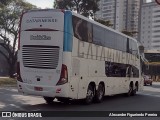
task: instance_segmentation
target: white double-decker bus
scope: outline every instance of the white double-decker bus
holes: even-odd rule
[[[137,91],[143,89],[143,81],[141,78],[139,49],[138,51],[138,43],[132,38],[114,30],[94,21],[77,14],[70,11],[54,10],[48,9],[50,10],[32,10],[24,13],[21,18],[20,26],[19,45],[17,70],[18,78],[17,76],[18,91],[24,93],[34,95],[43,96],[47,103],[52,103],[55,97],[60,101],[64,102],[71,99],[83,99],[88,104],[94,101],[101,102],[104,96],[125,93],[129,96],[131,95],[135,95]]]

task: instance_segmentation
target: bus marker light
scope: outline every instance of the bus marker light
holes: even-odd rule
[[[56,91],[56,93],[60,93],[61,92],[61,88],[58,88]]]
[[[43,91],[43,88],[41,87],[34,87],[34,90],[37,91]]]

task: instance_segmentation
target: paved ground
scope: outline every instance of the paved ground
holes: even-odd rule
[[[160,111],[160,83],[153,83],[153,86],[146,86],[144,87],[144,91],[139,93],[138,94],[137,96],[129,97],[125,97],[121,95],[106,97],[103,103],[97,104],[93,104],[88,106],[84,105],[79,102],[74,102],[71,104],[65,104],[57,102],[56,102],[52,105],[47,105],[44,100],[40,97],[31,96],[23,95],[18,93],[16,88],[14,87],[1,87],[0,90],[0,111]],[[64,120],[68,119],[70,120],[74,120],[75,118],[68,118],[61,117],[59,118],[46,118],[50,120],[50,119],[55,120],[53,119]],[[158,120],[158,118],[137,118],[135,119],[144,120]],[[110,119],[113,120],[117,118],[114,118],[92,118],[92,119],[92,120],[97,119],[101,119],[106,120]],[[129,118],[118,118],[124,120]],[[77,118],[76,119],[82,120],[81,119],[83,118]],[[91,118],[84,118],[82,119],[91,119]],[[20,118],[15,119],[20,120]]]

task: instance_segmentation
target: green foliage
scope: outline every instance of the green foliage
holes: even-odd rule
[[[106,20],[97,19],[93,19],[96,21],[106,26],[111,27],[114,25],[112,24],[111,23],[109,20],[104,21]]]
[[[87,17],[89,16],[93,17],[95,12],[99,10],[98,6],[98,2],[101,0],[55,0],[54,4],[54,8],[59,9],[64,9],[74,11],[78,12],[77,13]]]
[[[17,58],[17,45],[18,35],[19,25],[18,27],[20,17],[23,11],[35,8],[36,7],[32,5],[23,1],[24,0],[6,0],[8,1],[2,0],[0,4],[2,6],[0,10],[0,38],[2,41],[0,42],[0,46],[2,46],[4,50],[0,50],[0,54],[4,56],[6,59],[10,67],[10,73],[8,74],[12,75],[12,72],[14,72],[15,65]]]
[[[4,7],[10,2],[12,1],[10,0],[0,0],[0,9]]]

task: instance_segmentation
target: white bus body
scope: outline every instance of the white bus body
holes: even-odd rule
[[[53,10],[34,10],[24,13],[22,16],[20,26],[20,35],[18,57],[17,71],[18,75],[17,80],[18,88],[19,92],[34,95],[43,96],[47,98],[57,98],[80,99],[84,99],[91,95],[91,100],[86,102],[92,102],[92,96],[94,97],[100,93],[96,92],[103,86],[104,91],[103,95],[109,95],[133,92],[143,89],[143,82],[141,78],[139,52],[136,40],[91,20],[88,19],[80,15],[78,15],[69,11]],[[93,92],[93,95],[89,94]]]

